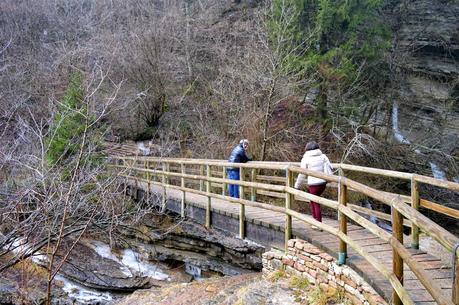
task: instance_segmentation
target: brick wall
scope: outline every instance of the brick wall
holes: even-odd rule
[[[357,305],[387,305],[383,298],[359,275],[347,265],[338,266],[337,262],[333,257],[307,242],[299,239],[293,239],[288,241],[288,250],[287,254],[277,251],[270,251],[263,254],[263,272],[271,272],[277,270],[283,269],[289,274],[307,278],[309,282],[320,286],[325,290],[330,286],[336,289],[343,289],[347,298]]]

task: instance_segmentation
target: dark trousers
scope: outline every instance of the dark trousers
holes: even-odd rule
[[[317,202],[311,201],[310,202],[311,210],[313,218],[321,223],[322,219],[321,210],[321,206]],[[326,187],[326,184],[323,184],[319,185],[313,185],[309,186],[309,188],[308,192],[311,194],[319,196],[323,193]]]
[[[231,184],[229,186],[229,195],[234,198],[239,198],[239,185],[235,185]],[[228,178],[232,180],[240,180],[240,174],[239,170],[229,170],[228,173]]]

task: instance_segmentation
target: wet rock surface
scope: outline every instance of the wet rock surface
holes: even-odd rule
[[[440,164],[443,170],[452,166],[443,160],[446,159],[422,147],[433,147],[453,156],[458,154],[459,148],[459,138],[458,134],[459,126],[459,89],[457,81],[459,74],[459,24],[456,19],[459,14],[459,1],[420,0],[418,1],[396,1],[391,16],[394,27],[394,46],[393,59],[400,76],[397,82],[392,85],[387,95],[391,102],[397,102],[400,107],[400,117],[399,122],[401,131],[410,142],[420,145],[419,149],[424,153],[429,154],[428,159],[432,159]],[[450,180],[456,176],[455,172],[450,174]]]
[[[53,284],[53,304],[111,304],[121,297],[136,290],[154,287],[160,291],[178,283],[192,283],[194,276],[200,280],[212,277],[243,275],[251,276],[254,270],[261,270],[261,254],[264,248],[250,241],[238,239],[223,232],[205,229],[201,225],[183,221],[170,232],[170,225],[165,234],[156,234],[162,230],[155,227],[147,227],[145,231],[151,238],[138,239],[138,236],[128,235],[123,236],[125,248],[110,248],[107,242],[90,239],[80,240],[74,247],[71,254],[63,264]],[[22,264],[10,269],[0,275],[0,304],[23,304],[22,294],[27,294],[27,302],[44,302],[46,297],[46,257],[39,255],[40,259],[27,260]],[[73,244],[69,241],[63,243],[54,263],[56,267]],[[195,275],[187,274],[188,268],[199,273]]]
[[[223,261],[217,258],[213,258],[203,254],[186,251],[175,248],[173,249],[158,245],[153,246],[151,245],[143,245],[143,250],[149,254],[149,256],[158,260],[163,261],[174,260],[183,262],[197,267],[205,271],[212,271],[231,276],[249,273],[252,271],[250,271]]]
[[[7,279],[3,278],[0,278],[0,304],[13,304],[13,301],[16,290],[15,287],[12,282]]]
[[[160,261],[172,260],[176,260],[192,264],[206,270],[212,270],[227,275],[236,275],[246,273],[252,270],[258,271],[262,269],[261,255],[264,251],[264,247],[247,240],[242,240],[230,235],[225,232],[213,229],[209,230],[202,226],[189,221],[184,221],[176,229],[163,235],[150,235],[151,241],[145,239],[141,242],[136,242],[138,250],[147,254],[152,259],[156,259]],[[152,229],[151,232],[158,230]]]
[[[115,291],[133,291],[137,289],[151,287],[148,277],[140,276],[131,272],[124,266],[118,262],[112,259],[102,257],[91,247],[84,243],[78,243],[72,252],[72,254],[64,264],[60,272],[64,276],[78,283],[90,288]]]

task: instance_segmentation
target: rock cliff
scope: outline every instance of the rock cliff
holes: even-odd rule
[[[459,101],[459,67],[458,63],[459,53],[459,1],[425,0],[417,1],[397,1],[392,12],[395,19],[394,36],[393,62],[396,67],[397,75],[388,95],[392,103],[397,103],[399,109],[398,126],[401,133],[423,153],[429,154],[427,158],[439,164],[442,169],[450,168],[449,178],[455,178],[458,169],[452,169],[457,160],[445,158],[438,151],[452,156],[459,157]]]

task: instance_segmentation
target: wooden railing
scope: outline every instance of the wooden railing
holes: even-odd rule
[[[237,164],[219,160],[158,158],[146,157],[118,157],[113,160],[114,165],[119,171],[119,175],[148,185],[147,190],[153,184],[161,186],[164,192],[163,199],[165,205],[166,195],[166,188],[181,190],[181,216],[185,217],[186,193],[192,193],[207,196],[205,226],[211,227],[211,198],[218,198],[239,204],[239,237],[245,238],[245,206],[251,206],[285,214],[285,244],[292,236],[292,218],[314,225],[340,238],[339,263],[345,263],[348,245],[364,258],[390,282],[393,288],[392,300],[394,304],[414,304],[403,284],[403,263],[407,265],[438,304],[459,305],[459,249],[454,252],[456,261],[452,286],[453,288],[452,299],[446,296],[425,270],[415,261],[403,242],[403,225],[412,226],[412,247],[417,248],[419,244],[419,232],[421,231],[433,238],[452,254],[459,241],[457,237],[419,212],[420,207],[430,209],[459,220],[459,211],[419,198],[419,184],[424,183],[459,192],[459,184],[414,174],[343,164],[332,164],[340,175],[329,175],[300,168],[298,163],[274,162],[253,162]],[[356,223],[391,245],[393,252],[393,265],[391,271],[346,234],[348,220]],[[382,191],[345,177],[344,172],[352,171],[411,181],[411,197]],[[337,200],[333,200],[316,196],[293,187],[294,176],[299,173],[320,178],[335,184],[338,188]],[[291,206],[294,199],[302,201],[313,201],[337,211],[340,224],[338,229],[292,210]],[[374,211],[349,203],[349,191],[362,194],[391,207],[391,214]],[[371,215],[392,222],[392,235],[361,215]],[[226,179],[226,169],[230,167],[239,167],[241,179],[238,181]],[[227,184],[240,185],[240,199],[227,196]]]

